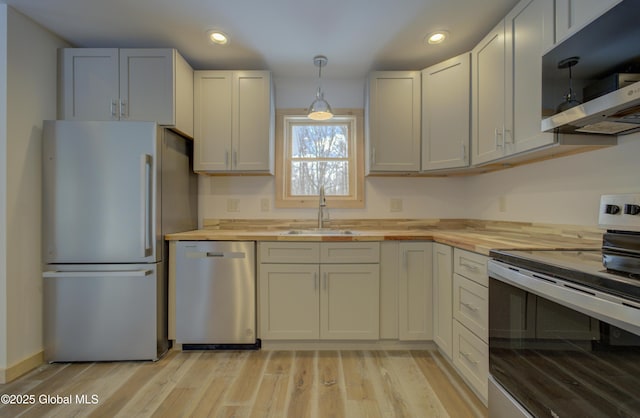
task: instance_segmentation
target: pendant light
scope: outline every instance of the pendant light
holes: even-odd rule
[[[324,98],[324,94],[321,87],[321,70],[323,66],[326,66],[328,59],[324,56],[318,55],[313,58],[314,63],[319,69],[319,83],[315,99],[308,108],[307,117],[313,120],[326,120],[331,119],[333,115],[331,107]]]
[[[556,114],[581,104],[581,102],[576,99],[576,96],[573,91],[572,74],[572,68],[578,63],[580,58],[575,56],[561,60],[558,64],[558,69],[568,69],[569,77],[569,86],[568,93],[564,97],[564,101],[558,105],[556,109]]]

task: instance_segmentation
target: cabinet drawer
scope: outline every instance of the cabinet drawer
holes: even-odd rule
[[[475,253],[455,248],[454,251],[454,272],[462,276],[472,280],[483,286],[488,287],[488,282],[487,265],[488,257]]]
[[[481,340],[456,320],[453,320],[453,362],[455,367],[462,376],[470,385],[483,401],[486,405],[488,396],[488,345]]]
[[[457,274],[453,276],[453,316],[481,339],[485,342],[488,342],[488,289],[476,283]]]
[[[318,263],[320,260],[320,247],[319,243],[305,242],[262,242],[258,244],[259,252],[259,263]]]
[[[343,242],[329,243],[320,243],[320,261],[323,263],[348,263],[352,264],[363,263],[379,263],[380,255],[380,246],[378,242],[364,242],[360,243],[348,242]]]

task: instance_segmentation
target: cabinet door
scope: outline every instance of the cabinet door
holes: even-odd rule
[[[175,106],[174,97],[174,59],[175,49],[120,49],[120,97],[122,109],[120,119],[140,121],[154,121],[161,125],[175,125],[174,110]]]
[[[452,278],[453,274],[452,267],[453,253],[451,247],[440,244],[433,244],[433,306],[434,326],[433,333],[435,342],[443,353],[450,359],[452,358]]]
[[[232,128],[232,72],[224,71],[195,71],[194,77],[194,170],[199,171],[225,171],[231,168],[230,163]]]
[[[61,82],[61,90],[60,119],[73,120],[82,120],[105,121],[119,119],[119,85],[118,62],[118,50],[102,48],[69,48],[61,50],[60,56],[62,77]]]
[[[370,73],[369,80],[368,117],[369,135],[369,172],[420,171],[420,73],[412,71],[385,71]]]
[[[379,336],[379,264],[327,264],[320,267],[322,286],[320,301],[320,338],[325,339],[358,339],[377,340]]]
[[[267,71],[241,71],[233,73],[233,89],[232,96],[233,100],[232,121],[232,169],[240,171],[271,171],[273,158],[273,109],[271,97],[271,74]]]
[[[505,125],[504,117],[505,95],[505,45],[504,22],[503,20],[472,50],[472,164],[481,164],[504,156],[504,137]]]
[[[399,243],[400,266],[398,278],[399,300],[399,340],[431,340],[433,336],[432,295],[432,243]]]
[[[470,54],[466,53],[426,69],[422,71],[422,170],[429,170],[449,168],[464,167],[469,163],[468,152],[470,141]]]
[[[319,269],[317,264],[310,265],[298,264],[260,264],[258,277],[259,295],[259,306],[260,336],[264,339],[319,339]]]
[[[556,41],[560,42],[579,30],[587,24],[621,1],[622,0],[555,0],[555,15]]]
[[[506,49],[506,61],[508,65],[506,73],[507,90],[505,108],[505,132],[506,154],[513,154],[533,149],[554,142],[554,134],[541,132],[542,106],[542,55],[544,51],[553,45],[553,0],[522,0],[505,18],[505,26],[506,38],[510,44]]]

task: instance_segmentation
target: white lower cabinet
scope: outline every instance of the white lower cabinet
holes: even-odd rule
[[[381,244],[381,260],[380,264],[381,278],[380,315],[381,326],[380,335],[382,339],[396,339],[402,341],[428,341],[433,339],[432,270],[432,242],[408,242],[386,241]]]
[[[452,296],[453,269],[452,271],[453,251],[452,247],[441,244],[433,244],[433,333],[434,341],[443,354],[450,359],[452,359],[452,324],[453,318],[452,306],[453,301]]]
[[[480,397],[487,404],[488,394],[489,352],[488,345],[479,338],[458,321],[453,321],[453,363],[457,370],[471,387]]]
[[[261,242],[259,246],[258,282],[259,294],[258,306],[260,338],[267,340],[377,340],[379,336],[379,243],[355,243]]]
[[[486,404],[488,399],[488,365],[489,361],[488,352],[488,278],[487,265],[488,257],[483,255],[455,248],[453,256],[453,328],[452,357],[453,363],[460,374],[484,403]]]

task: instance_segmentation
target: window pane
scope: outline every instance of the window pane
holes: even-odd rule
[[[348,158],[348,125],[301,125],[292,125],[291,157],[296,158]]]
[[[349,165],[347,161],[293,161],[291,164],[291,195],[295,196],[318,195],[320,186],[324,185],[326,195],[349,195]]]

